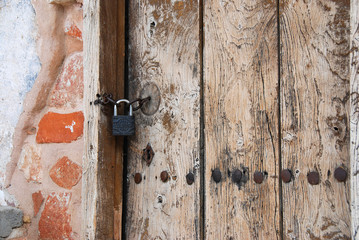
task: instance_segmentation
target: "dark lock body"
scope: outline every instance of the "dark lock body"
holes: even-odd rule
[[[131,136],[135,134],[135,120],[134,116],[123,115],[119,115],[117,116],[113,116],[113,135],[116,136]]]

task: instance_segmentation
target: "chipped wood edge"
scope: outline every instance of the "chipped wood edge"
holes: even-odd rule
[[[84,147],[83,166],[82,189],[82,208],[83,214],[82,225],[83,229],[82,234],[82,239],[95,239],[96,225],[97,181],[97,169],[98,149],[98,129],[100,116],[99,112],[99,108],[89,104],[100,90],[99,75],[100,26],[100,0],[84,0],[83,10],[84,14],[84,28],[83,32],[84,46],[84,102],[85,110]]]
[[[359,103],[358,105],[359,95],[359,49],[359,1],[351,1],[351,14],[350,12],[351,20],[350,18],[351,31],[350,35],[351,40],[350,71],[350,102],[350,154],[351,176],[350,180],[351,192],[351,217],[352,239],[359,239],[359,178],[358,174],[359,168],[359,116],[358,111]]]

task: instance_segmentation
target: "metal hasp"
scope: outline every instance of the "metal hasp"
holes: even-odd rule
[[[135,135],[135,119],[133,115],[132,114],[132,106],[128,100],[126,99],[122,99],[117,101],[114,105],[114,110],[113,123],[112,134],[115,136],[130,136]],[[129,111],[128,115],[117,115],[117,105],[118,105],[123,102],[127,103],[128,106],[129,104]]]

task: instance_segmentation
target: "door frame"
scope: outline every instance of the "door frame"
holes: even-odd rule
[[[124,98],[125,94],[125,11],[125,0],[112,1],[104,0],[83,0],[83,8],[84,24],[83,28],[84,50],[84,99],[85,113],[83,171],[82,186],[82,239],[121,239],[122,207],[123,141],[122,137],[114,138],[111,133],[112,109],[94,103],[97,94],[112,93],[115,99]]]
[[[84,137],[85,141],[83,161],[83,169],[82,192],[83,239],[121,239],[122,213],[123,201],[122,197],[123,183],[123,138],[115,138],[111,136],[110,128],[111,124],[111,112],[93,103],[98,93],[112,93],[117,98],[125,97],[125,67],[126,63],[125,52],[125,35],[126,31],[125,16],[126,0],[115,1],[97,0],[83,0],[84,22],[83,35],[84,43],[84,90],[85,122]],[[352,235],[353,239],[359,236],[359,149],[359,104],[357,100],[359,93],[359,2],[351,0],[350,18],[351,26],[350,40],[351,42],[350,61],[350,158],[351,218]]]

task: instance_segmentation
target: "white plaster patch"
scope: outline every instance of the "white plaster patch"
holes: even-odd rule
[[[0,206],[9,206],[18,207],[19,205],[14,196],[10,195],[6,190],[0,190]]]
[[[26,94],[32,87],[41,67],[40,61],[36,53],[36,37],[37,31],[35,23],[35,12],[30,0],[12,0],[10,1],[2,0],[0,6],[0,83],[1,81],[0,93],[0,187],[4,187],[6,166],[10,159],[13,146],[12,147],[13,134],[23,108],[23,101]]]
[[[74,130],[73,126],[76,125],[76,122],[74,121],[73,120],[71,125],[66,125],[65,128],[70,129],[70,130],[73,134]]]

